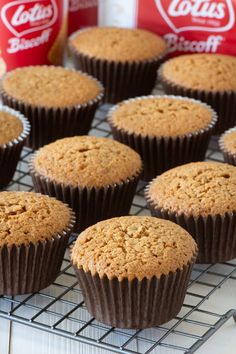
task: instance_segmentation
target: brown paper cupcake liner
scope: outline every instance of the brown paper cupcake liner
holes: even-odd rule
[[[166,79],[163,74],[163,66],[161,66],[158,71],[158,76],[163,86],[165,93],[169,94],[176,95],[184,96],[194,98],[206,103],[214,109],[218,115],[218,120],[214,130],[214,134],[219,134],[232,127],[236,125],[236,91],[208,91],[197,89],[186,88],[171,81]]]
[[[134,176],[119,183],[98,188],[95,188],[67,186],[62,183],[58,183],[37,173],[33,165],[33,159],[32,159],[29,167],[35,190],[40,193],[55,197],[60,200],[70,205],[70,207],[74,210],[77,220],[76,229],[79,233],[89,226],[94,224],[102,220],[117,216],[121,216],[129,214],[132,202],[134,196],[141,171]]]
[[[196,132],[187,134],[182,136],[172,137],[157,137],[132,133],[130,133],[121,128],[117,127],[112,121],[112,116],[119,106],[119,104],[111,109],[108,114],[108,121],[110,125],[114,139],[129,146],[137,152],[138,152],[142,159],[144,164],[144,170],[141,179],[145,181],[149,181],[158,175],[169,169],[186,163],[204,160],[209,141],[213,130],[217,120],[217,115],[209,106],[196,100],[187,98],[190,101],[202,105],[212,112],[212,119],[208,126]],[[124,104],[139,100],[162,97],[173,98],[183,100],[183,97],[177,96],[158,95],[154,96],[150,95],[136,98],[124,101]]]
[[[219,146],[222,153],[223,153],[224,159],[225,162],[230,164],[236,166],[236,154],[234,154],[227,149],[224,143],[224,138],[227,134],[236,130],[236,127],[235,127],[228,130],[220,137],[219,142]]]
[[[61,232],[51,237],[51,239],[39,242],[35,244],[31,243],[27,245],[23,244],[19,246],[15,245],[11,246],[6,246],[0,247],[0,295],[9,295],[11,296],[27,294],[36,292],[50,285],[56,279],[60,272],[60,270],[70,234],[73,228],[75,221],[74,213],[71,210],[71,217],[68,226]]]
[[[222,215],[214,215],[200,216],[187,215],[183,213],[178,214],[178,213],[158,207],[152,200],[148,193],[149,191],[149,185],[145,191],[145,195],[147,203],[152,215],[160,218],[169,220],[177,224],[187,230],[195,240],[198,246],[198,256],[196,262],[204,264],[211,264],[228,261],[236,257],[236,212],[227,212]]]
[[[0,105],[0,112],[2,111],[8,113],[17,118],[21,121],[23,125],[23,129],[21,134],[16,138],[8,143],[0,146],[0,189],[8,185],[12,179],[16,169],[18,161],[19,161],[21,152],[27,138],[30,132],[30,125],[27,119],[21,114],[5,106]]]
[[[115,103],[119,102],[127,98],[150,94],[156,83],[156,72],[163,61],[166,53],[157,57],[147,60],[127,62],[115,61],[111,61],[104,59],[100,59],[86,55],[80,52],[73,46],[72,41],[79,33],[87,29],[82,29],[72,34],[69,38],[69,47],[75,67],[78,69],[88,73],[96,78],[103,83],[105,90],[104,102]]]
[[[101,89],[101,93],[95,98],[83,104],[79,105],[65,107],[51,108],[28,104],[9,95],[4,89],[2,84],[4,79],[7,74],[4,75],[1,81],[0,88],[0,95],[4,104],[19,111],[29,119],[31,126],[31,133],[26,142],[27,146],[35,150],[42,146],[61,138],[79,135],[87,135],[89,131],[97,108],[103,97],[103,86],[95,79],[85,73],[80,73],[87,76],[88,76],[95,81]],[[67,70],[73,70],[72,68]]]
[[[181,269],[171,272],[167,275],[163,275],[159,278],[154,277],[150,279],[145,278],[141,281],[137,279],[130,281],[127,279],[120,281],[116,278],[110,280],[105,276],[101,279],[98,274],[93,276],[90,272],[87,272],[74,266],[75,271],[81,287],[86,305],[91,315],[98,321],[111,326],[121,328],[145,328],[157,326],[167,322],[175,317],[182,307],[188,283],[193,265],[196,257],[194,257],[191,261]]]

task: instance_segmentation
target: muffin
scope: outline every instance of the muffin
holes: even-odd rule
[[[19,161],[21,152],[24,145],[27,137],[30,131],[30,126],[28,120],[21,114],[5,106],[0,105],[0,172],[0,188],[6,187],[11,180],[15,172],[18,161]]]
[[[110,124],[114,138],[119,141],[128,145],[139,153],[144,163],[144,171],[142,177],[143,180],[148,181],[165,171],[173,167],[189,162],[203,160],[205,156],[206,151],[213,128],[217,120],[216,113],[208,106],[196,100],[174,96],[146,96],[125,101],[112,108],[108,114],[108,120]]]
[[[69,47],[71,51],[74,63],[76,67],[98,78],[103,84],[105,88],[105,102],[115,103],[127,98],[149,94],[152,90],[155,84],[156,78],[156,71],[162,61],[166,51],[166,45],[163,39],[155,34],[141,29],[134,29],[110,27],[92,27],[75,32],[69,39]]]
[[[72,250],[71,259],[83,293],[88,310],[96,320],[111,326],[123,328],[140,328],[154,327],[169,321],[177,315],[182,306],[193,264],[195,260],[197,251],[196,244],[192,238],[185,230],[171,222],[151,217],[137,216],[126,216],[102,221],[86,229],[78,238]]]
[[[184,165],[174,168],[164,173],[152,181],[146,190],[146,198],[152,215],[173,221],[187,230],[194,238],[198,245],[199,251],[197,261],[199,263],[214,263],[227,261],[236,257],[236,167],[224,163],[208,162],[198,162]]]
[[[47,66],[33,66],[14,70],[4,75],[0,85],[0,94],[4,103],[9,106],[21,112],[28,117],[31,124],[31,133],[27,141],[27,145],[33,149],[36,149],[59,138],[71,136],[87,134],[90,128],[96,110],[103,95],[103,89],[100,83],[95,79],[83,73],[61,67]]]
[[[53,198],[30,192],[1,192],[0,197],[0,295],[14,295],[25,294],[35,292],[46,287],[52,283],[58,275],[60,270],[69,235],[74,223],[74,216],[72,211],[67,206]]]
[[[195,98],[207,103],[216,111],[219,117],[215,130],[215,133],[220,133],[233,126],[236,124],[236,57],[219,54],[191,54],[177,57],[169,60],[160,67],[159,72],[159,76],[162,82],[165,92],[169,94],[173,94]]]
[[[128,215],[142,167],[141,159],[137,153],[125,145],[119,143],[108,138],[102,138],[87,136],[61,139],[42,148],[34,155],[30,165],[30,171],[36,191],[53,196],[69,204],[73,209],[77,216],[77,226],[78,232],[99,221],[114,216]]]
[[[219,147],[223,154],[225,162],[230,163],[228,164],[235,165],[236,167],[236,127],[234,127],[225,132],[220,138],[219,141]]]

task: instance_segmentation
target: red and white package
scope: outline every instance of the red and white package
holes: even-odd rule
[[[93,26],[97,25],[98,11],[98,0],[69,0],[69,34],[70,34],[81,28],[91,26]]]
[[[136,26],[144,28],[164,36],[168,44],[170,53],[177,54],[189,52],[206,53],[220,53],[236,55],[236,0],[138,0],[136,16]]]
[[[103,0],[99,5],[99,24],[103,26],[109,26],[136,27],[144,28],[163,36],[166,39],[171,55],[194,52],[201,53],[220,53],[236,55],[236,0],[128,0]]]
[[[0,75],[5,71],[24,66],[31,65],[52,64],[59,65],[63,63],[64,50],[67,34],[67,17],[68,11],[67,4],[67,0],[20,0],[16,1],[0,0]]]

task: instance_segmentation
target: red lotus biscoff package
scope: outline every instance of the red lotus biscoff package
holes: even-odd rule
[[[69,0],[69,35],[79,29],[84,27],[97,25],[98,9],[98,0]]]
[[[19,67],[30,65],[53,64],[58,65],[63,63],[64,50],[67,34],[67,17],[68,11],[67,4],[67,0],[20,0],[16,1],[0,0],[0,75],[9,70]]]
[[[136,4],[136,23],[137,27],[144,28],[164,36],[168,44],[170,53],[177,54],[189,52],[206,53],[220,53],[236,55],[236,0],[138,0]]]

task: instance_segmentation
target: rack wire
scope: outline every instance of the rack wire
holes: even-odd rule
[[[208,299],[212,298],[217,291],[228,282],[236,281],[236,260],[216,265],[196,265],[193,270],[184,303],[182,309],[176,318],[166,324],[156,328],[141,330],[123,330],[109,327],[98,322],[87,312],[79,286],[70,262],[69,255],[67,250],[63,263],[60,274],[54,283],[47,288],[31,295],[14,297],[4,296],[0,297],[0,318],[10,320],[77,341],[107,350],[110,352],[147,354],[164,353],[193,353],[211,337],[226,322],[232,317],[236,321],[236,310],[230,309],[225,313],[219,313],[208,307]],[[28,173],[28,162],[32,151],[25,147],[13,180],[6,190],[22,190],[29,191],[33,190],[31,178]],[[105,118],[109,105],[103,105],[97,113],[90,134],[100,136],[110,136],[110,131]],[[139,183],[130,214],[137,215],[149,215],[143,195],[145,184]],[[222,154],[218,151],[217,138],[212,138],[206,158],[209,160],[222,161]]]

